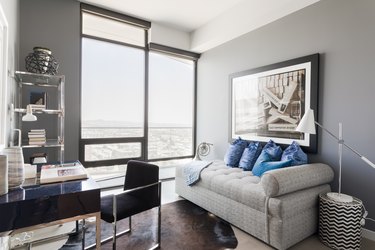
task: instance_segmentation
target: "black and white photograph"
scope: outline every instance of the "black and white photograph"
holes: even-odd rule
[[[233,74],[230,76],[231,92],[231,140],[240,137],[247,140],[266,141],[270,139],[282,144],[289,144],[293,141],[297,141],[302,146],[311,147],[310,138],[303,133],[297,132],[295,130],[304,113],[314,102],[317,85],[317,71],[311,69],[316,67],[310,59],[318,55],[308,56],[309,57],[300,58],[272,65]]]
[[[47,93],[45,92],[30,92],[30,104],[31,104],[33,109],[35,110],[42,109],[46,109],[47,95]]]

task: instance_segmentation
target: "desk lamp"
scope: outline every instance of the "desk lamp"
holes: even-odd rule
[[[353,197],[345,194],[341,194],[341,180],[342,158],[342,147],[344,146],[350,150],[358,156],[365,162],[369,165],[375,168],[375,164],[368,159],[350,146],[345,143],[343,139],[342,132],[342,125],[343,124],[339,123],[339,135],[338,137],[328,130],[322,126],[322,125],[315,121],[314,116],[314,112],[312,109],[308,109],[305,113],[296,129],[296,131],[304,133],[316,134],[315,128],[315,124],[321,128],[322,130],[326,132],[338,142],[339,146],[339,153],[338,151],[339,159],[339,186],[338,193],[334,192],[331,192],[327,194],[328,197],[336,201],[343,202],[353,202]]]
[[[26,110],[26,114],[22,117],[22,121],[36,121],[37,119],[38,118],[34,115],[33,115],[32,111],[32,107],[31,105],[27,105]]]

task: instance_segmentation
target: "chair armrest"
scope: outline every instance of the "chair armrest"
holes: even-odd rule
[[[117,197],[121,195],[144,189],[150,187],[158,185],[158,190],[159,190],[158,194],[159,202],[160,205],[161,197],[161,181],[159,181],[154,183],[142,186],[137,187],[132,189],[125,190],[120,193],[113,195],[113,213],[114,221],[117,221]]]
[[[153,186],[158,185],[160,190],[161,183],[163,182],[160,181],[150,184],[142,186],[137,187],[132,189],[125,190],[119,193],[114,195],[114,196],[118,196],[124,194],[129,193],[140,190]]]
[[[269,197],[274,197],[300,190],[329,183],[333,180],[334,174],[332,169],[328,165],[320,163],[316,163],[312,164],[307,164],[298,166],[288,167],[270,171],[265,173],[261,178],[261,183],[265,193]]]

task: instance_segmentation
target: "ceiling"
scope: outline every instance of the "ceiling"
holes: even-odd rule
[[[247,0],[165,0],[82,0],[81,2],[89,3],[98,6],[143,19],[154,22],[186,32],[190,32],[207,23],[214,18],[239,3]]]
[[[174,29],[188,34],[190,46],[187,49],[199,52],[203,52],[267,24],[292,13],[321,0],[79,0],[79,1],[94,5],[156,23],[165,27]]]

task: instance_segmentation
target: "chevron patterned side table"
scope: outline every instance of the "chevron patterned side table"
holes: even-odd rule
[[[354,250],[360,249],[361,235],[361,226],[360,222],[362,218],[362,201],[353,197],[353,201],[349,203],[339,202],[332,200],[325,194],[319,194],[319,238],[323,243],[331,248],[341,250],[353,249]]]

